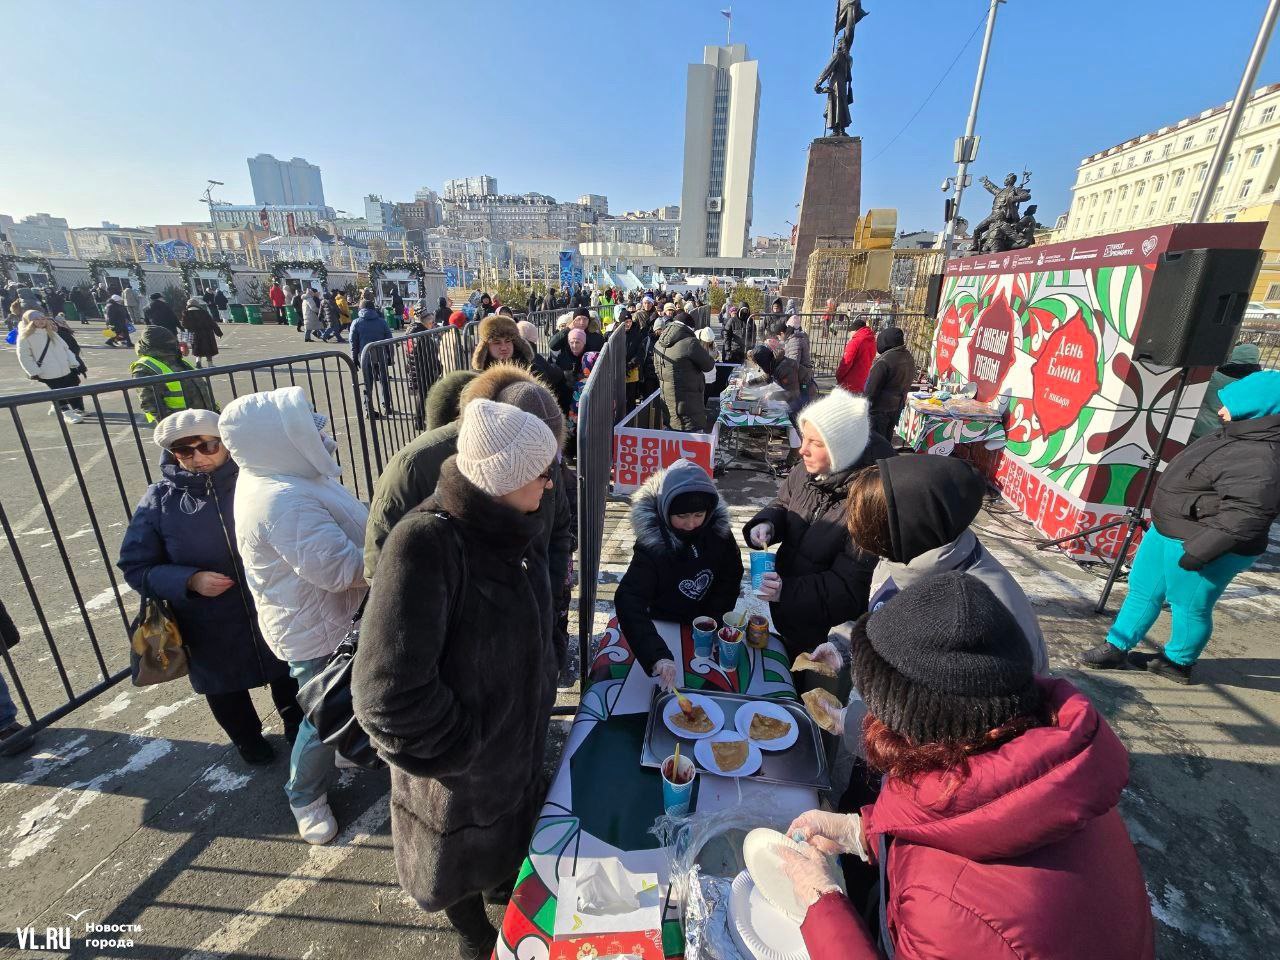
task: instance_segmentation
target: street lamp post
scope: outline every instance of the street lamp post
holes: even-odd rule
[[[962,198],[966,183],[969,163],[976,159],[977,141],[974,135],[982,90],[999,5],[1006,0],[990,0],[990,6],[975,84],[964,136],[957,142],[956,151],[957,172],[955,177],[954,196],[948,218],[944,226],[944,262],[951,257],[954,240],[956,220],[959,216]]]
[[[211,179],[207,181],[207,186],[201,201],[209,206],[210,221],[214,236],[217,253],[220,261],[224,259],[219,230],[214,216],[212,196],[212,187],[224,185],[222,182]]]

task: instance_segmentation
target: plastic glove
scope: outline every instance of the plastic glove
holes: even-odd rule
[[[761,549],[767,548],[772,539],[774,532],[773,524],[768,522],[758,524],[751,528],[748,538],[751,546]]]
[[[807,910],[824,894],[841,890],[835,861],[812,846],[807,846],[801,851],[779,846],[778,850],[782,869],[792,882],[798,902]]]
[[[756,593],[757,597],[768,602],[774,602],[779,601],[782,587],[782,578],[774,572],[763,573],[761,587]]]
[[[830,854],[849,853],[857,856],[865,862],[871,862],[865,847],[860,814],[840,814],[817,810],[812,810],[795,819],[786,832],[789,837],[797,840],[797,833],[808,843],[820,851]]]
[[[838,708],[831,705],[831,702],[825,699],[816,700],[816,705],[818,709],[822,710],[824,714],[831,718],[833,724],[836,730],[843,731],[845,727],[845,718],[847,708]]]
[[[810,654],[810,658],[827,666],[838,673],[843,665],[843,658],[838,648],[832,643],[828,641],[821,644]]]
[[[652,676],[657,679],[661,689],[666,692],[672,692],[676,689],[677,679],[677,669],[675,663],[669,659],[662,659],[655,664]]]

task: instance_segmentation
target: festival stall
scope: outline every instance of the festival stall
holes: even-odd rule
[[[689,460],[701,467],[712,476],[719,431],[718,422],[708,434],[646,428],[642,424],[660,423],[661,393],[657,391],[644,400],[615,427],[613,443],[613,494],[626,494],[635,491],[652,475],[682,458]]]
[[[1138,501],[1146,460],[1160,434],[1180,370],[1134,359],[1134,342],[1143,324],[1160,320],[1147,317],[1148,294],[1162,253],[1201,248],[1251,249],[1260,245],[1265,223],[1169,225],[1008,252],[955,259],[947,263],[931,357],[931,371],[942,384],[976,384],[976,400],[984,403],[1003,398],[1006,444],[991,450],[986,443],[961,443],[956,449],[983,467],[1006,499],[1047,538],[1059,538],[1116,518]],[[1166,461],[1185,446],[1212,367],[1193,368],[1161,459]],[[1119,548],[1123,526],[1065,546],[1073,552],[1111,558]]]

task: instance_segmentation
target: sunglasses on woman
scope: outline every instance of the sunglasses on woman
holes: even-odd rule
[[[168,448],[175,458],[184,460],[192,458],[197,452],[207,456],[215,454],[222,448],[221,440],[215,438],[191,444],[176,444]]]

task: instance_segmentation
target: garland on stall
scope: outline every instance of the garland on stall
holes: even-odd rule
[[[328,273],[326,265],[320,260],[293,260],[291,261],[276,261],[272,266],[271,275],[275,281],[282,284],[289,279],[287,275],[289,270],[309,270],[313,272],[316,278],[323,283],[327,283]]]
[[[49,277],[51,284],[55,280],[53,268],[49,260],[43,256],[33,255],[25,255],[17,256],[10,254],[0,254],[0,280],[7,281],[11,275],[16,277],[16,271],[12,269],[15,264],[19,262],[36,264],[44,274]]]
[[[425,280],[425,270],[419,260],[374,261],[370,263],[368,268],[369,284],[373,289],[378,290],[378,282],[382,275],[395,271],[407,271],[411,277],[418,281],[420,291]]]
[[[227,283],[231,291],[236,290],[234,274],[229,264],[225,261],[212,262],[181,261],[180,268],[183,282],[189,294],[195,295],[194,281],[199,271],[210,271],[218,273]]]
[[[104,281],[107,275],[105,271],[112,268],[125,269],[136,278],[139,293],[146,293],[146,284],[144,272],[141,264],[133,261],[100,259],[91,259],[88,264],[91,281],[95,287]]]

